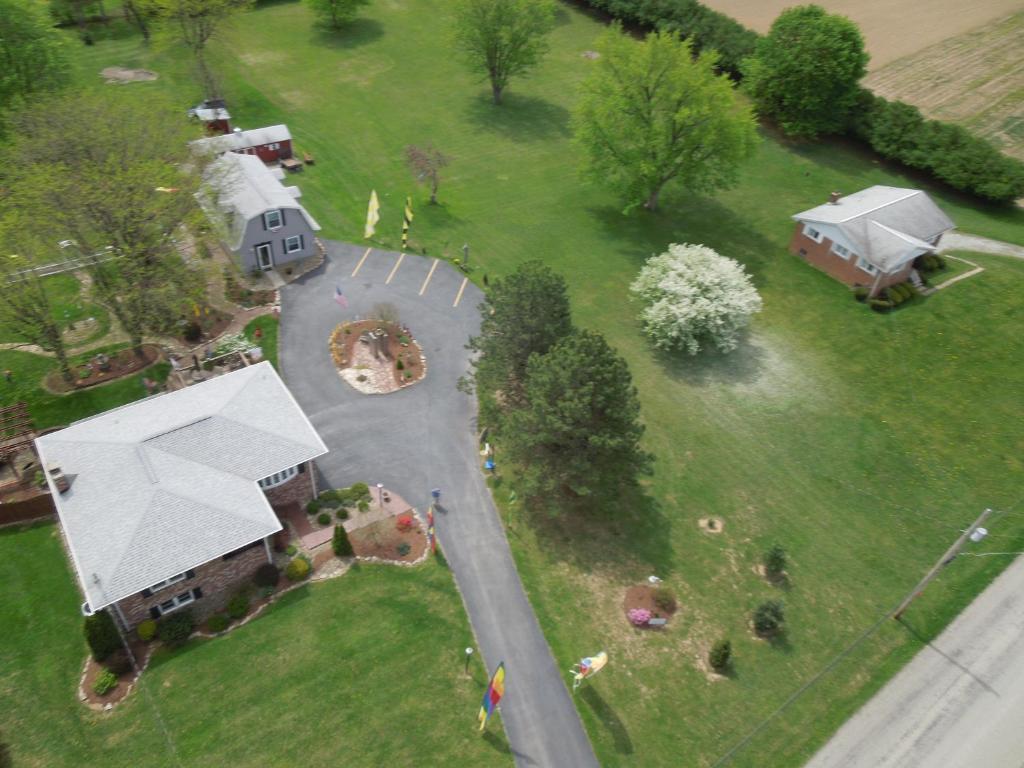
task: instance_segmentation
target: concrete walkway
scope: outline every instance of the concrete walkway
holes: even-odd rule
[[[950,232],[942,236],[939,245],[939,251],[963,250],[1009,256],[1016,258],[1024,259],[1024,247],[1017,245],[974,235],[954,232]]]
[[[569,658],[556,665],[520,582],[501,524],[480,470],[474,399],[456,390],[457,379],[469,369],[467,338],[478,331],[480,291],[449,265],[432,259],[327,242],[328,258],[326,265],[282,288],[281,363],[285,381],[332,452],[316,461],[325,480],[320,487],[343,487],[360,480],[373,485],[380,482],[418,508],[426,509],[432,488],[442,489],[435,528],[460,590],[489,675],[501,660],[507,665],[506,695],[501,705],[502,721],[517,765],[550,768],[590,768],[598,765],[564,682]],[[329,334],[339,322],[367,316],[378,303],[390,303],[424,349],[429,374],[418,384],[383,396],[360,395],[341,380],[327,350]],[[476,728],[476,710],[463,713],[466,729]],[[343,309],[334,299],[336,285],[341,288],[349,305]],[[485,684],[483,673],[477,671],[481,697]]]

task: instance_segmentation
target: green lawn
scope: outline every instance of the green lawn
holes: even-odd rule
[[[294,590],[249,624],[215,641],[193,641],[179,652],[158,654],[130,697],[111,714],[95,714],[77,701],[76,690],[86,650],[77,609],[81,599],[68,568],[55,526],[48,524],[25,530],[0,530],[0,584],[5,585],[0,614],[4,635],[0,666],[0,742],[9,746],[12,765],[53,768],[167,766],[326,766],[509,765],[508,744],[494,724],[484,739],[476,732],[476,712],[486,679],[482,668],[473,666],[471,679],[463,676],[462,649],[473,640],[449,572],[434,561],[414,569],[366,565],[342,577]],[[173,741],[179,762],[173,760],[159,724],[162,719]]]
[[[84,301],[81,296],[81,285],[74,275],[67,273],[62,273],[45,278],[47,294],[52,306],[52,315],[63,328],[91,317],[97,321],[95,330],[86,337],[74,342],[79,344],[100,338],[109,331],[110,323],[108,313],[100,306]],[[0,342],[26,342],[27,340],[13,330],[0,323]]]
[[[277,369],[278,365],[278,342],[279,322],[277,318],[269,315],[265,315],[256,318],[246,325],[244,332],[245,337],[254,344],[262,347],[264,359],[269,360]],[[253,332],[258,328],[262,330],[262,339],[257,341]]]
[[[316,154],[317,164],[294,179],[326,236],[359,240],[368,192],[374,187],[382,199],[381,243],[397,245],[404,195],[415,194],[413,241],[433,253],[454,256],[469,242],[478,277],[506,273],[527,258],[542,258],[569,279],[577,323],[602,331],[629,361],[640,392],[649,448],[659,459],[642,497],[603,500],[588,520],[516,520],[511,543],[529,593],[561,668],[604,647],[612,663],[576,701],[603,765],[709,766],[892,606],[982,507],[1019,510],[1023,438],[1017,426],[1022,385],[1023,262],[986,256],[986,272],[901,311],[879,316],[851,299],[847,290],[786,252],[792,214],[826,200],[829,191],[852,192],[874,183],[926,187],[963,230],[1024,244],[1024,211],[985,206],[897,171],[844,143],[806,145],[780,141],[768,133],[735,188],[711,198],[667,193],[661,213],[622,216],[619,202],[579,181],[567,119],[601,25],[567,6],[560,12],[550,54],[533,77],[513,82],[503,108],[492,107],[485,87],[458,67],[447,47],[445,2],[422,0],[415,3],[376,3],[340,38],[313,30],[306,7],[292,2],[268,4],[238,21],[218,56],[231,112],[243,128],[287,121],[299,148]],[[672,242],[702,242],[746,264],[766,304],[745,344],[732,356],[677,359],[655,354],[644,341],[625,288],[646,258]],[[921,645],[906,629],[888,623],[735,757],[734,765],[797,765]],[[162,79],[123,87],[175,93],[184,108],[199,98],[188,64],[166,45],[146,51],[129,37],[78,50],[83,78],[110,64],[151,66]],[[1004,564],[1001,558],[964,558],[942,576],[907,616],[922,637],[936,633]],[[745,626],[750,609],[760,600],[780,593],[752,573],[760,552],[776,540],[791,552],[787,641],[771,646],[751,638]],[[653,572],[681,596],[681,611],[668,632],[644,635],[627,628],[620,612],[622,591]],[[404,145],[430,141],[453,158],[441,184],[441,206],[430,207],[401,162]],[[696,662],[721,635],[734,640],[736,672],[729,680],[709,682]],[[1008,552],[1024,544],[1020,514],[993,517],[989,546]],[[724,533],[702,534],[696,520],[711,513],[726,519]],[[342,719],[323,709],[325,724]]]

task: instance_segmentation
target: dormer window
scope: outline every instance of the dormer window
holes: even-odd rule
[[[273,210],[263,213],[265,229],[274,230],[279,229],[283,224],[283,217],[280,210]]]

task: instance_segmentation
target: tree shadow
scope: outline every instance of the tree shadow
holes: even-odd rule
[[[617,714],[604,700],[595,688],[588,685],[584,687],[579,696],[589,707],[593,713],[612,736],[615,748],[619,754],[628,755],[634,753],[634,747],[628,731],[624,724]]]
[[[696,355],[692,356],[680,351],[657,350],[654,357],[667,375],[697,387],[726,384],[753,384],[758,380],[764,367],[766,354],[764,347],[757,342],[748,331],[742,331],[739,346],[730,353],[723,353],[713,348],[704,348]]]
[[[312,44],[341,50],[356,48],[374,42],[384,35],[384,29],[380,22],[374,19],[360,17],[345,25],[340,30],[333,30],[321,24],[314,25],[311,40]],[[290,0],[280,0],[285,3]]]
[[[534,96],[508,91],[503,96],[503,104],[494,105],[489,96],[482,96],[468,100],[462,114],[465,119],[479,130],[491,132],[513,141],[540,141],[558,137],[566,137],[570,134],[569,121],[569,111],[564,107]]]

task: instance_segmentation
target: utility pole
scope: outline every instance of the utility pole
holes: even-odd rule
[[[899,620],[911,602],[922,593],[927,585],[941,570],[955,559],[966,541],[984,522],[991,513],[992,509],[985,509],[977,519],[959,537],[900,604],[893,615],[894,619]]]

